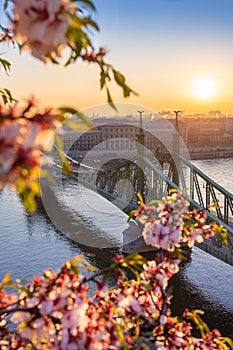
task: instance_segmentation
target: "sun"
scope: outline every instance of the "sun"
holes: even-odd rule
[[[192,90],[193,90],[193,93],[196,97],[197,98],[201,100],[208,100],[212,98],[216,95],[217,91],[217,85],[215,81],[213,79],[209,78],[199,78],[194,82]]]

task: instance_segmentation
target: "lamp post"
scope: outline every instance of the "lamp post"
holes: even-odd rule
[[[177,154],[181,153],[180,152],[180,147],[179,136],[180,138],[179,129],[179,125],[178,116],[181,111],[179,110],[173,111],[175,114],[175,125],[176,131],[174,139],[174,152]]]
[[[140,144],[144,145],[145,137],[145,135],[143,131],[142,120],[142,114],[145,112],[143,111],[138,111],[138,112],[140,116],[139,132],[137,136],[137,140],[139,144],[140,142]]]
[[[143,111],[138,111],[138,112],[140,115],[140,131],[144,131],[142,129],[142,114],[145,112]]]
[[[179,132],[179,127],[178,120],[178,116],[181,111],[180,110],[178,111],[172,111],[175,113],[176,119],[175,127],[176,127],[178,134]]]
[[[177,184],[179,187],[179,170],[178,172],[179,166],[179,157],[178,157],[180,153],[180,142],[179,137],[180,139],[179,129],[179,125],[178,116],[181,111],[179,110],[173,111],[175,114],[175,126],[176,130],[174,134],[174,139],[173,143],[174,151],[173,149],[174,154],[173,156],[175,161],[175,165],[173,173],[173,182]]]
[[[137,133],[138,148],[137,146],[139,154],[139,156],[142,152],[143,154],[143,150],[145,145],[145,135],[143,131],[142,122],[142,113],[143,115],[144,111],[138,111],[139,115],[140,115],[139,130],[138,135]]]
[[[144,111],[138,111],[138,112],[140,116],[139,133],[137,135],[137,144],[138,154],[138,158],[139,164],[138,162],[139,169],[138,169],[137,188],[137,192],[141,192],[140,193],[142,197],[144,201],[145,199],[145,190],[144,186],[145,182],[145,178],[143,170],[143,160],[142,158],[144,154],[145,139],[145,135],[143,131],[142,120],[142,113],[143,115]]]

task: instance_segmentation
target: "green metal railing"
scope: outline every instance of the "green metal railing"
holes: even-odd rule
[[[210,210],[210,199],[208,196],[207,206],[204,205],[204,199],[203,199],[199,183],[196,183],[197,189],[197,194],[199,202],[194,199],[193,189],[191,189],[191,195],[185,194],[186,198],[190,203],[194,207],[205,212],[211,222],[216,222],[224,227],[228,232],[228,239],[229,249],[233,255],[233,228],[229,224],[229,217],[227,217],[226,223],[223,219],[227,216],[225,211],[223,216],[219,209],[216,213],[220,215],[214,215]],[[183,162],[190,167],[191,171],[193,172],[192,176],[198,175],[209,184],[208,189],[212,195],[213,198],[217,200],[217,196],[214,190],[217,190],[224,195],[224,200],[231,204],[227,207],[232,209],[233,195],[222,187],[212,180],[197,168],[195,167],[189,162],[185,160],[180,157]],[[179,190],[181,188],[165,175],[164,175],[162,171],[157,168],[150,159],[144,157],[143,159],[146,165],[151,168],[154,172],[160,176],[162,180],[168,184],[168,188],[173,188]],[[229,214],[229,212],[226,213]]]

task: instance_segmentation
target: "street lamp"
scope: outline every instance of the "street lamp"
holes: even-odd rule
[[[144,145],[145,143],[145,135],[143,131],[142,120],[142,113],[143,115],[144,111],[138,111],[139,115],[140,113],[140,118],[139,133],[137,135],[137,140],[139,144]]]
[[[142,122],[142,114],[145,112],[143,111],[138,111],[138,112],[140,115],[140,133],[143,133]]]
[[[176,117],[176,121],[175,126],[177,130],[178,134],[179,132],[178,118],[178,114],[182,111],[178,110],[180,111],[172,111],[175,113]]]
[[[177,110],[172,112],[176,113],[175,114],[176,119],[175,121],[175,125],[176,131],[174,134],[174,148],[173,150],[175,158],[175,162],[176,164],[173,173],[173,182],[179,186],[179,170],[178,172],[179,166],[179,157],[178,157],[180,153],[180,140],[178,118],[179,113],[182,111],[178,110]]]
[[[138,171],[137,188],[137,192],[140,192],[142,196],[143,200],[145,200],[145,192],[144,194],[145,188],[145,178],[143,170],[143,159],[144,151],[145,139],[145,135],[143,131],[142,122],[142,114],[145,112],[143,111],[138,111],[138,112],[140,116],[140,123],[139,132],[137,135],[137,140],[138,160],[138,164],[139,168]]]

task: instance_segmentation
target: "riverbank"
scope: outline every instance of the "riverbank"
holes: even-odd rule
[[[191,160],[206,160],[210,159],[225,158],[223,159],[229,158],[233,158],[233,148],[231,147],[204,147],[200,148],[196,147],[189,147],[189,153]]]

